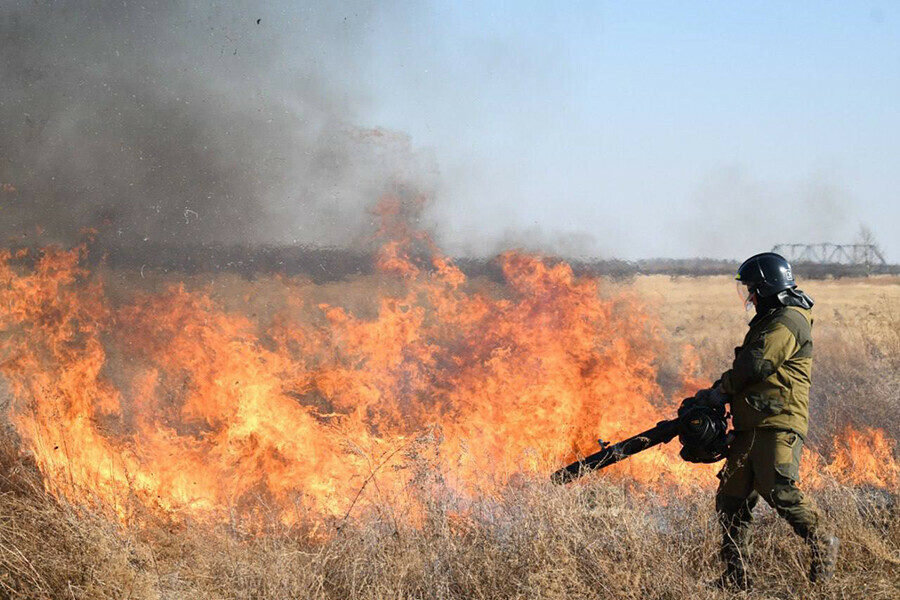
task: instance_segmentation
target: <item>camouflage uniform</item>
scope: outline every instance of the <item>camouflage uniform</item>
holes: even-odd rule
[[[820,530],[821,515],[814,502],[797,487],[802,446],[807,435],[810,379],[812,357],[811,310],[795,306],[780,306],[757,315],[750,323],[750,328],[741,346],[736,348],[733,367],[722,375],[720,388],[730,395],[735,438],[729,449],[726,465],[719,474],[720,482],[716,497],[716,507],[724,536],[722,554],[726,564],[726,576],[746,585],[744,562],[748,548],[748,535],[754,507],[762,496],[813,548],[815,569],[817,558],[822,555],[820,539],[829,538]]]

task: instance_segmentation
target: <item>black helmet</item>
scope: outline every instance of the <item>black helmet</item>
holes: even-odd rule
[[[743,262],[739,268],[735,279],[741,284],[747,286],[748,290],[762,298],[773,296],[785,290],[796,288],[791,266],[787,260],[779,254],[769,252],[755,255]]]

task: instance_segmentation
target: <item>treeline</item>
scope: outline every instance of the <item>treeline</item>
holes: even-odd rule
[[[263,274],[305,275],[316,282],[335,281],[358,275],[371,274],[375,269],[375,257],[373,253],[338,248],[291,246],[260,246],[251,248],[235,245],[189,245],[179,246],[149,243],[139,246],[119,246],[96,243],[91,245],[88,260],[93,264],[103,263],[114,269],[152,270],[187,273],[231,272],[250,278]],[[576,274],[626,279],[641,275],[663,275],[681,277],[732,275],[739,265],[739,261],[704,258],[674,259],[660,258],[631,261],[616,259],[547,257],[547,261],[568,261]],[[798,277],[809,279],[856,277],[884,274],[900,275],[900,265],[855,265],[798,263],[793,266]],[[456,259],[456,264],[470,277],[484,276],[497,281],[504,279],[497,258],[475,258],[465,257]],[[412,259],[427,269],[429,262],[427,256],[417,256]]]

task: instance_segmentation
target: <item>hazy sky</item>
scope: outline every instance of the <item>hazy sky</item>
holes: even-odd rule
[[[782,242],[852,242],[861,222],[870,226],[892,261],[900,261],[900,26],[900,5],[891,3],[833,2],[493,2],[483,1],[397,5],[375,13],[371,28],[372,51],[361,70],[368,96],[365,115],[373,124],[410,133],[415,146],[433,151],[441,173],[439,199],[433,210],[446,244],[456,249],[476,248],[497,237],[627,257],[706,255],[737,258]]]
[[[9,0],[0,8],[0,237],[43,230],[43,241],[70,241],[83,226],[96,226],[122,244],[218,242],[364,246],[371,237],[371,204],[398,175],[436,193],[425,217],[449,252],[487,254],[511,246],[603,257],[743,257],[782,242],[853,242],[861,223],[871,228],[892,262],[900,262],[900,110],[900,3],[824,2],[543,2],[358,0],[332,1],[268,0],[259,3],[92,0],[64,3],[41,0]]]

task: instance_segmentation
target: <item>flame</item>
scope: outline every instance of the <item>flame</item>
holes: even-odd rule
[[[469,280],[422,232],[409,225],[409,203],[390,197],[379,205],[381,249],[376,260],[380,274],[364,284],[371,297],[362,310],[318,300],[307,284],[282,278],[283,308],[261,315],[235,308],[227,308],[208,290],[190,290],[183,284],[113,299],[99,274],[84,267],[87,249],[45,249],[27,269],[16,264],[28,256],[0,253],[0,369],[12,395],[11,420],[43,472],[49,492],[71,499],[111,507],[125,520],[142,511],[210,519],[272,515],[286,523],[308,522],[386,506],[397,507],[401,517],[416,514],[410,483],[422,484],[423,473],[439,479],[462,498],[491,492],[523,475],[543,476],[574,456],[595,451],[597,431],[612,441],[650,427],[674,410],[657,383],[657,357],[664,348],[661,329],[633,292],[608,290],[600,279],[576,277],[568,264],[511,251],[498,258],[505,285]],[[612,475],[642,484],[690,487],[709,480],[716,467],[688,465],[677,459],[675,444],[636,456],[610,469]],[[871,456],[890,457],[893,443],[883,436],[872,438]],[[838,470],[871,468],[838,455],[831,467]],[[878,472],[875,483],[897,485],[895,462],[893,472]],[[699,385],[687,368],[683,384],[688,393]],[[868,441],[848,435],[846,444],[865,445]],[[351,282],[336,288],[350,294]]]
[[[858,429],[848,425],[835,440],[836,447],[833,458],[826,468],[827,472],[842,483],[860,486],[865,485],[895,490],[900,488],[900,464],[896,459],[897,443],[881,429],[875,428]]]

